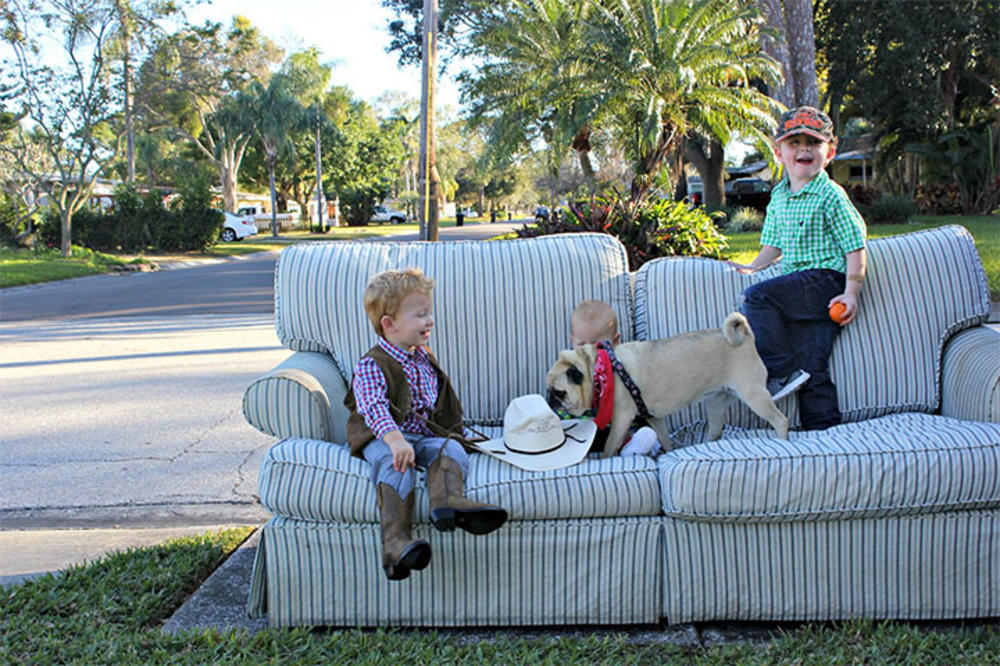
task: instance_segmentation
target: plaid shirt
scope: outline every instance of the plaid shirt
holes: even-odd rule
[[[846,273],[846,254],[865,247],[866,233],[865,223],[842,187],[830,180],[825,171],[821,171],[811,181],[794,194],[790,192],[787,177],[777,184],[773,190],[767,210],[760,243],[778,248],[782,253],[782,270],[784,274],[810,269],[824,268]]]
[[[359,360],[354,370],[353,387],[358,413],[362,416],[375,438],[381,440],[387,432],[394,430],[431,436],[435,435],[413,412],[418,413],[425,417],[429,416],[438,398],[438,380],[436,372],[428,359],[426,350],[419,347],[411,354],[380,337],[378,341],[379,346],[402,366],[410,389],[412,408],[400,427],[390,413],[386,380],[381,370],[373,358],[366,356]]]

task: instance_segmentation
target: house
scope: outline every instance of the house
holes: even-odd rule
[[[874,174],[874,162],[875,146],[874,135],[869,134],[854,136],[846,136],[839,139],[837,151],[832,163],[832,177],[834,181],[846,187],[857,185],[868,187],[872,183]]]

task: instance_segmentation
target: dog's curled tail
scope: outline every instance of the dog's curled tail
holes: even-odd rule
[[[734,347],[742,344],[746,341],[754,342],[754,336],[752,330],[745,316],[738,312],[733,312],[725,318],[722,327],[722,333],[727,342]]]

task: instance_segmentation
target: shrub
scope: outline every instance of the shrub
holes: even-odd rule
[[[953,183],[947,184],[917,184],[915,196],[915,202],[920,214],[958,214],[962,212],[961,198],[957,185]]]
[[[172,210],[160,227],[155,243],[159,249],[170,251],[204,250],[214,244],[218,239],[224,224],[224,215],[211,206],[212,195],[209,181],[203,177],[195,176],[183,184],[180,190],[180,205]]]
[[[881,195],[880,191],[873,187],[865,187],[861,185],[853,185],[847,188],[848,195],[856,207],[861,208],[870,204],[877,200]]]
[[[742,207],[733,212],[725,226],[726,233],[737,233],[751,231],[762,231],[764,219],[764,214],[757,210],[749,207]]]
[[[883,195],[872,203],[862,208],[861,212],[867,224],[904,224],[918,211],[912,199],[891,195]]]
[[[626,248],[630,270],[636,270],[645,262],[658,257],[671,256],[708,256],[719,257],[721,251],[726,245],[726,240],[715,227],[714,220],[722,215],[708,213],[702,208],[689,208],[688,203],[663,200],[652,202],[635,202],[624,199],[617,190],[611,190],[589,201],[573,203],[559,215],[555,215],[533,227],[526,227],[517,232],[520,237],[532,237],[557,233],[588,232],[608,233],[619,239]]]

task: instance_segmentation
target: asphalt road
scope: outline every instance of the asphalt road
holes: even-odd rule
[[[273,275],[277,252],[268,252],[224,260],[196,261],[193,266],[170,266],[168,270],[150,273],[108,274],[0,290],[0,322],[18,322],[35,320],[58,321],[103,318],[132,318],[204,315],[222,316],[273,313]],[[521,227],[525,220],[492,224],[473,223],[442,229],[440,235],[442,241],[486,239]],[[404,234],[370,240],[365,242],[409,241],[417,239],[417,234]]]
[[[242,414],[242,394],[247,385],[289,356],[275,336],[273,320],[273,271],[277,253],[263,253],[236,260],[222,260],[149,273],[95,276],[0,290],[0,531],[106,527],[167,528],[209,524],[262,523],[268,516],[256,498],[257,473],[264,455],[275,439],[247,425]],[[520,226],[521,222],[470,225],[442,230],[442,240],[487,238]],[[0,578],[4,573],[4,555],[0,552]]]

